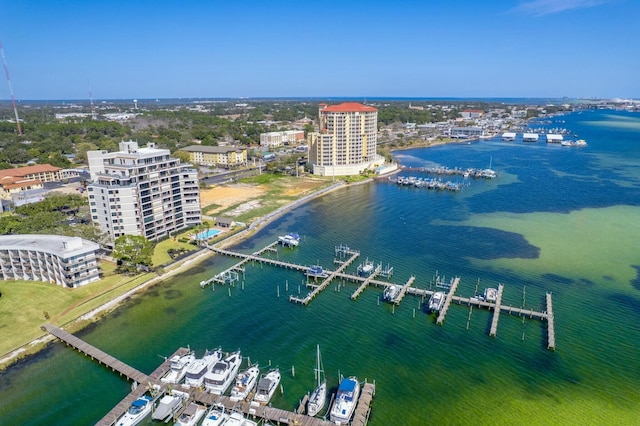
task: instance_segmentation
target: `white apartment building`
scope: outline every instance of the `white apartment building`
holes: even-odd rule
[[[95,223],[114,240],[123,235],[139,235],[153,241],[185,228],[202,223],[197,172],[190,164],[181,164],[179,159],[172,157],[168,149],[159,149],[152,143],[141,149],[135,141],[123,142],[119,144],[120,151],[110,153],[106,151],[91,151],[87,153],[92,182],[87,188],[92,218]]]
[[[320,103],[319,116],[319,131],[309,134],[309,160],[313,167],[313,173],[317,175],[331,176],[342,175],[356,175],[367,169],[373,169],[384,163],[384,158],[376,153],[377,133],[377,108],[353,102],[329,106]]]
[[[282,146],[287,145],[292,145],[304,142],[304,131],[300,130],[290,130],[286,131],[270,132],[260,134],[260,146],[267,148],[273,148]]]
[[[53,235],[8,235],[0,236],[0,273],[3,280],[23,280],[40,281],[54,283],[66,287],[75,288],[101,279],[95,252],[99,250],[99,244],[76,237],[72,237]]]

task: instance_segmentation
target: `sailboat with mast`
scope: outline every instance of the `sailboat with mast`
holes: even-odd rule
[[[326,402],[327,390],[326,377],[325,379],[319,346],[317,344],[317,365],[315,371],[317,379],[317,387],[312,393],[307,404],[307,414],[310,416],[316,416],[323,408]]]

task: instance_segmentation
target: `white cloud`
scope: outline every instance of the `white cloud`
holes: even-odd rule
[[[522,3],[514,8],[512,12],[520,13],[528,15],[538,16],[542,16],[574,9],[594,7],[611,1],[612,0],[531,0]]]

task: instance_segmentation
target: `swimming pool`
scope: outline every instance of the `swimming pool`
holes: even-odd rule
[[[198,233],[195,237],[195,239],[200,240],[206,240],[215,236],[222,232],[222,231],[214,229],[208,229],[208,230]]]

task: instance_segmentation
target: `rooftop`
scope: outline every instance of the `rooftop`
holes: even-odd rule
[[[354,102],[349,102],[340,104],[328,106],[321,109],[322,112],[377,112],[378,110],[373,107],[364,105],[360,103]]]
[[[95,251],[99,249],[99,244],[77,237],[49,235],[25,234],[23,235],[6,235],[0,236],[0,248],[6,250],[29,250],[47,252],[65,258],[84,254],[89,251]]]

